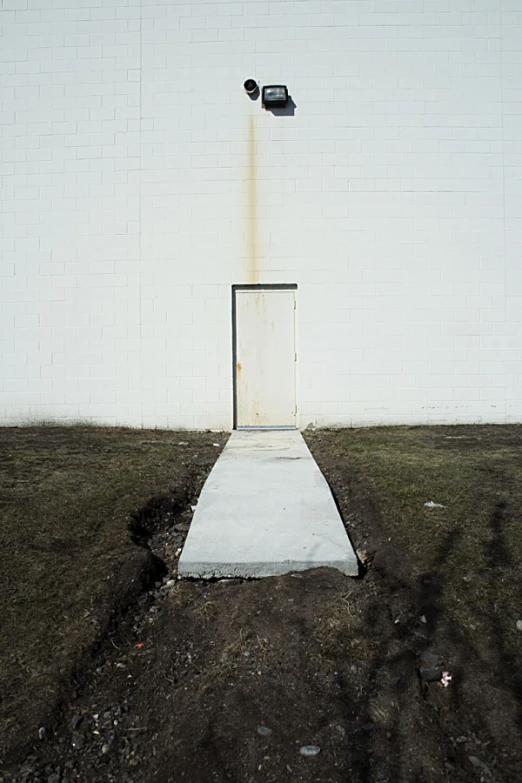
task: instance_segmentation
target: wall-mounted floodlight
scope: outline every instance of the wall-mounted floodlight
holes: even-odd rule
[[[262,92],[262,104],[266,109],[281,107],[286,107],[288,100],[288,88],[283,85],[268,85],[263,87]]]
[[[243,86],[246,92],[251,98],[255,98],[259,94],[259,90],[257,82],[253,79],[248,79],[244,82]]]

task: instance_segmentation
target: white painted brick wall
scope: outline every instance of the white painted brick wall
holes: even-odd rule
[[[340,425],[522,421],[521,367],[522,311],[522,0],[255,0],[208,2],[204,0],[2,0],[0,66],[1,109],[0,422],[85,419],[138,426],[228,428],[232,425],[231,284],[255,282],[298,284],[299,424]],[[296,106],[294,116],[274,116],[244,94],[241,83],[246,79],[287,84]],[[249,239],[248,128],[253,116],[256,139],[258,270],[254,278]]]

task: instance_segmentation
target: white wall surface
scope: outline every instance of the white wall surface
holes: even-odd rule
[[[231,286],[235,283],[298,283],[298,401],[300,426],[522,421],[521,365],[522,305],[522,0],[215,0],[140,0],[2,0],[0,58],[1,119],[0,423],[55,419],[166,427],[227,428],[232,427]],[[241,83],[251,76],[263,84],[286,83],[296,105],[294,116],[274,116],[244,94]]]

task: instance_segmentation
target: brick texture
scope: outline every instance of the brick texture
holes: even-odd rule
[[[237,283],[298,283],[298,405],[300,426],[522,421],[521,364],[522,320],[522,5],[521,0],[255,0],[208,2],[204,0],[4,0],[1,13],[0,73],[1,107],[0,422],[82,420],[139,426],[228,428],[232,426],[231,285]],[[264,111],[242,91],[242,82],[251,76],[261,83],[287,83],[295,108],[286,114]]]

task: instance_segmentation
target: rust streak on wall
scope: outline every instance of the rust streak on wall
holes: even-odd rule
[[[259,274],[258,224],[257,179],[256,144],[255,124],[253,115],[249,116],[248,139],[248,160],[247,164],[248,168],[247,174],[248,190],[247,197],[248,207],[247,230],[247,256],[248,268],[247,270],[248,282],[254,284],[258,282]]]

